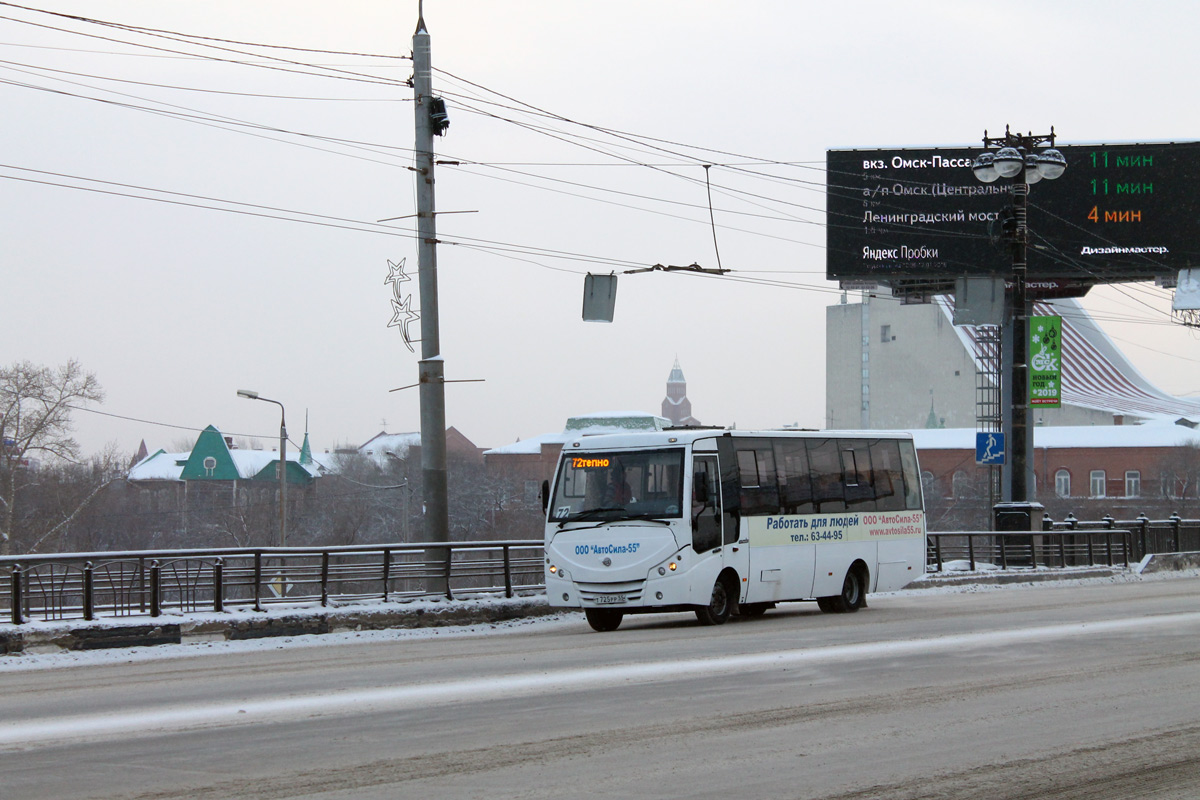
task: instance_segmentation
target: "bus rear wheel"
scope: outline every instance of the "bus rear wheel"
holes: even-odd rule
[[[609,609],[590,609],[585,609],[585,616],[590,626],[597,632],[608,632],[616,630],[619,626],[624,616],[622,612]]]
[[[846,574],[840,594],[832,596],[818,598],[818,605],[821,611],[828,613],[852,613],[866,606],[866,597],[865,582],[862,572],[853,566]]]
[[[725,623],[729,618],[732,612],[730,595],[727,586],[720,577],[715,582],[709,604],[695,610],[696,617],[702,625],[719,625]]]

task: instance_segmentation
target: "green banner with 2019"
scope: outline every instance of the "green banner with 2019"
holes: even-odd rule
[[[1029,320],[1029,381],[1029,405],[1044,408],[1061,408],[1062,335],[1061,318],[1056,316],[1031,316]]]

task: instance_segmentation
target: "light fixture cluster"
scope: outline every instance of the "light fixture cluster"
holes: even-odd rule
[[[1054,133],[1047,137],[1024,136],[1010,133],[1006,128],[1005,137],[992,139],[984,135],[985,146],[1003,145],[994,152],[989,151],[981,154],[973,161],[972,168],[976,178],[985,183],[991,183],[1000,178],[1016,178],[1024,171],[1024,183],[1033,184],[1043,179],[1054,180],[1062,175],[1067,165],[1064,155],[1053,147]],[[1032,151],[1035,146],[1049,142],[1050,148],[1036,152]]]

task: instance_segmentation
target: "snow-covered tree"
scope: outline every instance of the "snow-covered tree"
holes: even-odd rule
[[[74,463],[79,460],[79,445],[72,436],[71,413],[77,405],[103,401],[103,392],[95,375],[87,371],[74,359],[53,369],[25,360],[0,368],[0,554],[11,554],[14,538],[21,532],[22,520],[17,508],[19,489],[31,482],[33,458],[59,459]]]

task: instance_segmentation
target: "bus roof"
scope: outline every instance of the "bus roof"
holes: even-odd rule
[[[711,429],[687,429],[587,435],[578,436],[566,441],[563,446],[564,452],[575,449],[584,450],[639,448],[680,445],[687,445],[702,439],[710,439],[726,435],[736,438],[781,438],[814,439],[836,438],[912,440],[912,433],[904,431],[868,430],[805,430],[791,429],[750,431]]]

